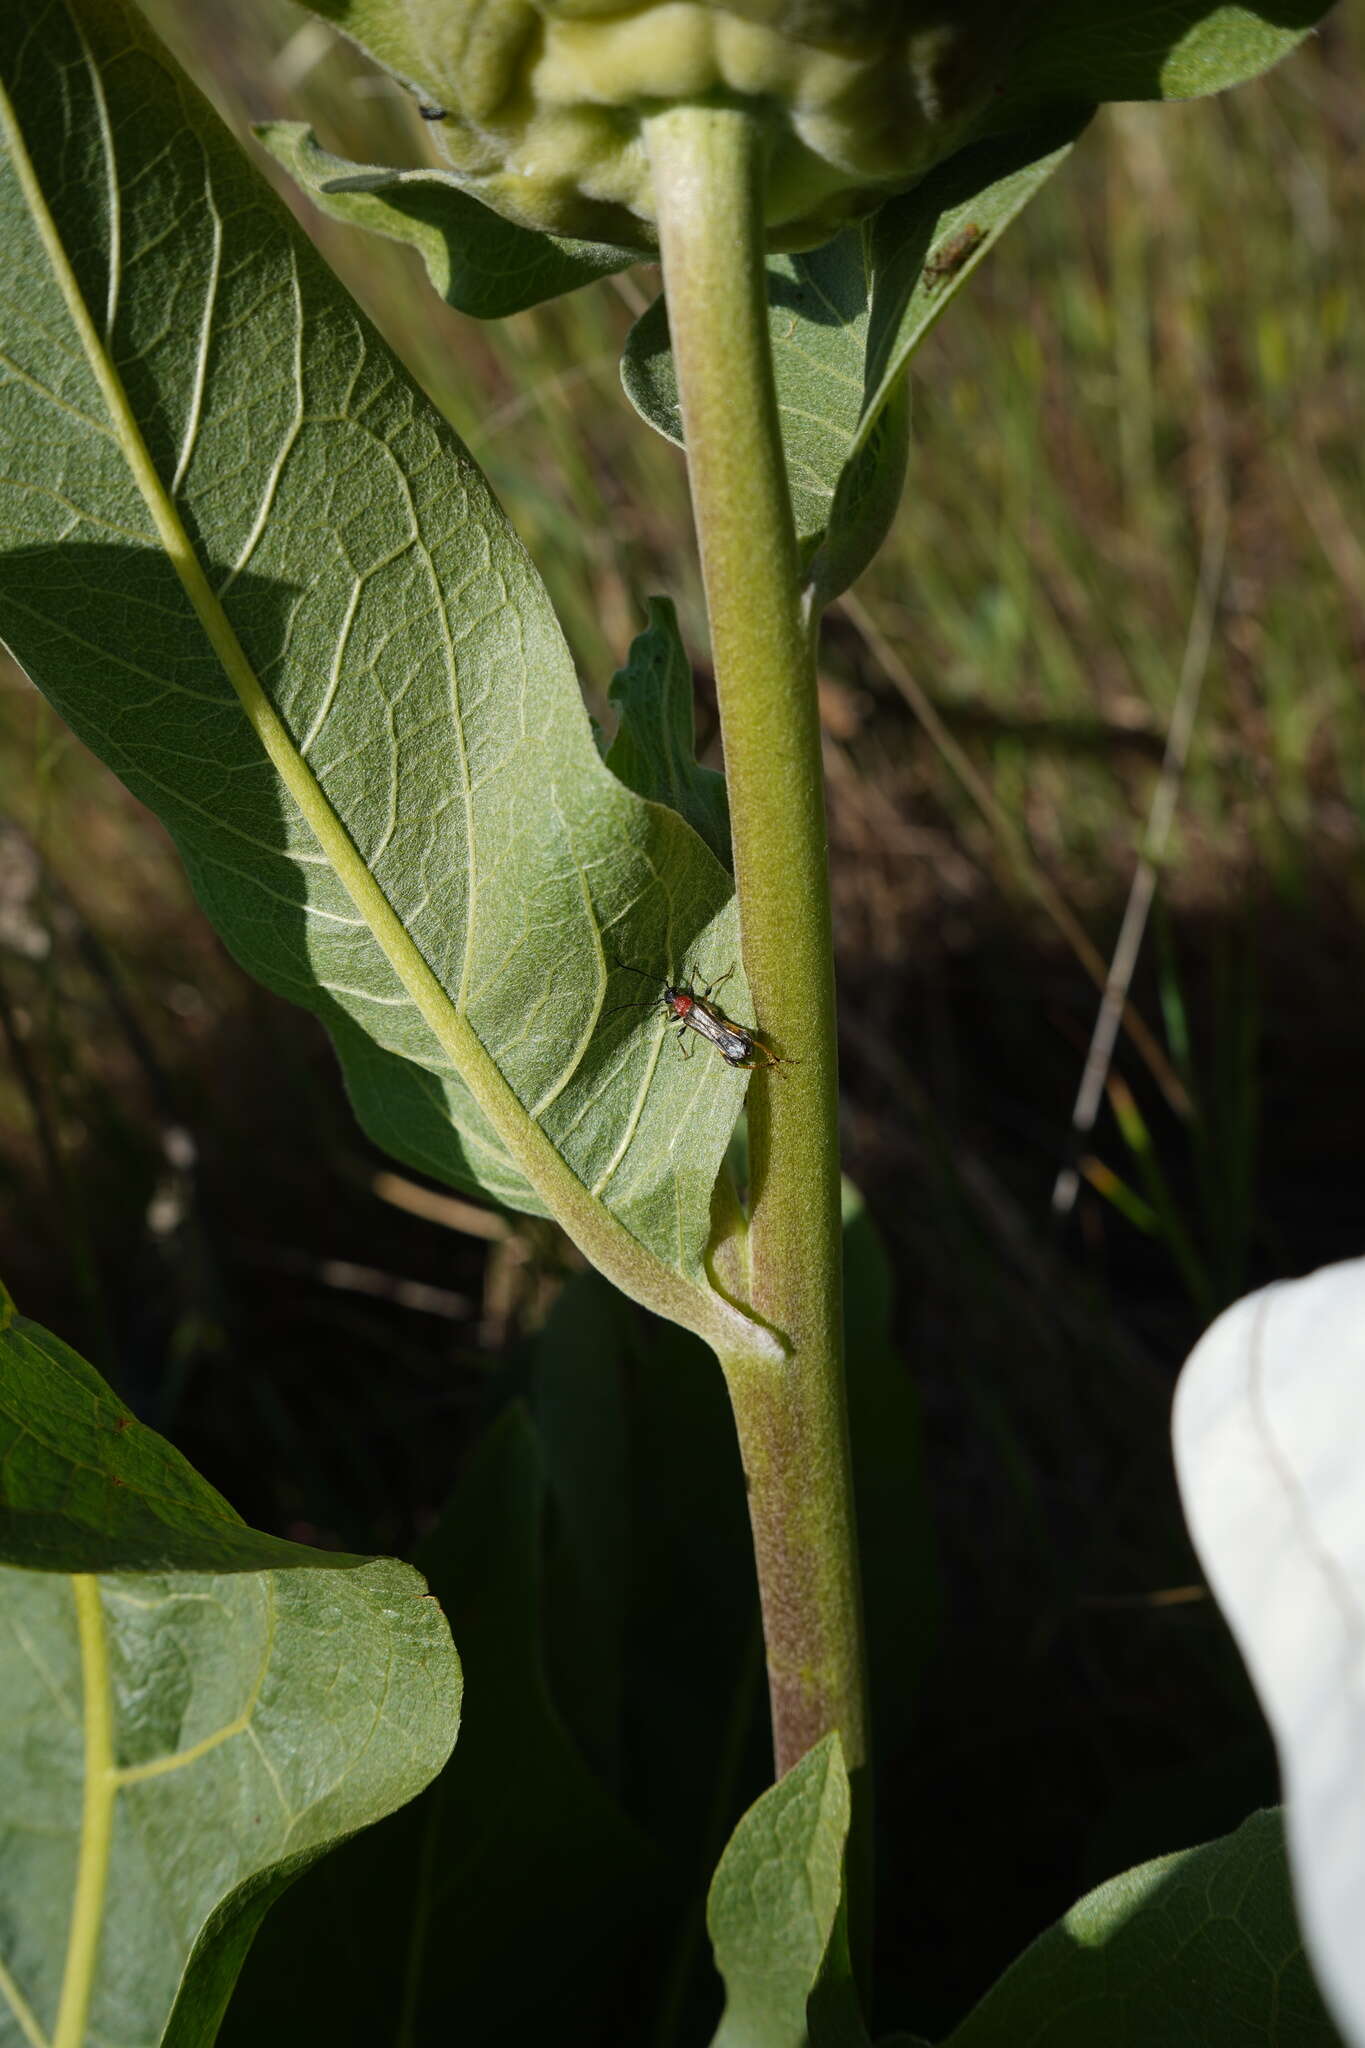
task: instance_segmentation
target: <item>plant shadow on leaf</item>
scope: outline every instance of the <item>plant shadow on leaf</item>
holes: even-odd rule
[[[546,1210],[413,1004],[291,805],[202,638],[170,562],[155,550],[74,545],[0,553],[0,601],[19,655],[72,725],[171,830],[198,898],[239,962],[253,977],[321,1018],[339,1052],[352,1102],[367,1134],[387,1152],[433,1177],[538,1215]],[[556,790],[523,785],[514,794],[528,879],[524,897],[496,880],[483,943],[484,998],[475,987],[467,1014],[525,1100],[546,1102],[537,1119],[585,1185],[605,1185],[605,1203],[642,1237],[687,1262],[672,1183],[671,1147],[679,1122],[690,1126],[687,1170],[700,1232],[708,1212],[708,1160],[718,1167],[747,1079],[713,1061],[676,1059],[654,1020],[603,1001],[594,941],[613,917],[606,900],[584,903],[574,872],[545,873],[558,818]],[[711,935],[729,883],[676,814],[657,804],[636,804],[631,828],[592,885],[618,906],[612,934],[633,957],[659,963],[661,980]],[[246,571],[232,580],[227,610],[258,674],[269,677],[296,660],[307,590]],[[356,710],[355,758],[371,763],[345,820],[359,845],[387,830],[389,758],[382,707]],[[459,979],[458,933],[429,922],[410,934],[449,988]],[[453,887],[466,850],[454,827],[425,848]],[[689,850],[711,881],[699,896],[678,862]],[[498,943],[504,965],[521,947],[522,964],[505,975],[489,952]],[[158,670],[150,673],[133,650],[158,645]],[[411,878],[401,866],[391,881],[400,905]],[[419,756],[410,770],[419,783],[434,772]],[[622,996],[639,993],[622,974]],[[125,696],[110,692],[111,668]]]

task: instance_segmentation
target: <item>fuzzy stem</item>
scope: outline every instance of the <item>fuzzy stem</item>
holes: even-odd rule
[[[755,1073],[749,1092],[751,1306],[791,1347],[781,1364],[740,1355],[723,1358],[745,1468],[761,1596],[777,1771],[781,1775],[830,1729],[838,1728],[851,1769],[864,1763],[867,1745],[859,1591],[842,1363],[841,1242],[834,984],[814,635],[805,611],[770,353],[761,200],[765,150],[760,122],[740,105],[675,106],[645,122],[723,734],[744,965],[760,1031],[789,1064]]]

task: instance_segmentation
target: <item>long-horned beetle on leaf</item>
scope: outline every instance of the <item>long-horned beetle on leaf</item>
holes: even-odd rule
[[[655,1002],[661,1002],[668,1017],[679,1025],[678,1040],[683,1056],[690,1058],[693,1050],[686,1041],[689,1030],[710,1043],[730,1067],[770,1069],[793,1062],[776,1053],[756,1032],[728,1020],[711,999],[735,971],[733,966],[713,984],[706,985],[701,994],[686,980],[676,985],[666,980],[657,997],[619,1006],[606,1014],[613,1017],[625,1009],[652,1007]],[[649,981],[656,977],[619,960],[614,964]]]

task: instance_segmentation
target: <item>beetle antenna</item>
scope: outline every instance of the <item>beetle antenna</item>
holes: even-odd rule
[[[629,1003],[615,1007],[602,1015],[598,1022],[604,1022],[617,1015],[631,1009],[654,1007],[656,998],[650,998],[637,1002]]]

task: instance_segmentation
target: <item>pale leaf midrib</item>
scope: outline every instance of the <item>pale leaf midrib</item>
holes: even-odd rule
[[[50,268],[110,418],[111,428],[161,543],[254,732],[387,961],[524,1174],[587,1256],[624,1292],[691,1328],[727,1355],[743,1354],[776,1362],[784,1354],[777,1339],[721,1298],[687,1279],[632,1235],[578,1178],[532,1119],[466,1019],[460,1016],[368,868],[266,694],[207,577],[176,509],[161,481],[117,371],[100,339],[30,157],[13,103],[0,81],[0,114],[18,180]]]
[[[51,2048],[81,2048],[85,2040],[101,1934],[118,1785],[114,1770],[113,1717],[108,1651],[98,1580],[86,1573],[72,1576],[83,1683],[84,1733],[84,1782],[78,1858],[67,1951]]]

